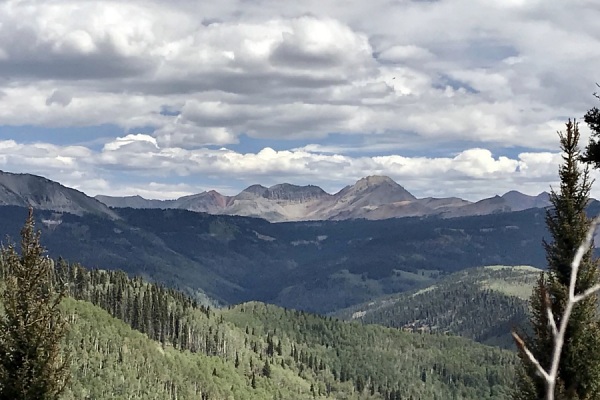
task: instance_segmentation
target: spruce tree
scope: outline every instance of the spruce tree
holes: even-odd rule
[[[571,273],[571,263],[579,246],[584,240],[591,222],[586,213],[591,185],[587,167],[582,170],[579,166],[580,157],[578,124],[570,119],[566,125],[566,133],[559,132],[560,146],[563,153],[563,162],[559,169],[560,192],[551,191],[550,198],[552,205],[546,212],[546,223],[552,240],[544,242],[549,271],[541,275],[531,297],[531,335],[521,335],[524,342],[545,370],[549,370],[554,343],[553,336],[546,309],[550,306],[557,327],[566,304]],[[597,308],[598,297],[593,295],[575,305],[567,326],[564,345],[559,366],[555,400],[585,400],[600,399],[600,331]],[[515,400],[535,400],[545,398],[545,384],[521,349],[520,356],[523,365],[518,376],[518,387],[514,395]],[[590,249],[583,257],[576,282],[575,293],[581,293],[599,282],[598,265]]]
[[[57,289],[53,282],[54,267],[52,261],[44,255],[45,251],[40,244],[40,233],[35,231],[33,213],[31,209],[27,220],[21,232],[21,254],[17,253],[14,243],[1,249],[0,258],[4,272],[4,290],[2,294],[4,314],[0,316],[0,399],[23,400],[53,400],[59,398],[69,379],[69,361],[61,346],[67,327],[67,323],[60,313],[59,304],[65,292]]]
[[[583,119],[591,130],[591,135],[585,151],[582,157],[582,161],[592,165],[595,169],[600,169],[600,111],[596,106],[591,109],[589,109]],[[596,94],[594,95],[600,100],[600,95]]]

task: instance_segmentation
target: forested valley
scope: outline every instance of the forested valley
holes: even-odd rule
[[[71,355],[72,384],[64,395],[66,399],[136,398],[141,399],[229,399],[296,399],[319,398],[352,399],[506,399],[510,390],[516,358],[512,352],[477,344],[463,338],[434,334],[415,334],[378,326],[368,326],[254,302],[217,310],[201,305],[182,293],[138,278],[129,278],[124,272],[91,270],[59,260],[55,264],[55,283],[67,286],[69,296],[63,302],[62,307],[71,327],[65,341]]]

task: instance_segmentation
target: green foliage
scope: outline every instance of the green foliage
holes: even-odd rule
[[[35,229],[32,210],[30,210],[28,218],[21,232],[21,254],[19,255],[12,244],[2,250],[0,256],[0,267],[5,285],[2,294],[3,312],[0,316],[0,398],[16,400],[51,400],[59,398],[69,378],[68,367],[68,358],[61,347],[61,342],[67,331],[67,325],[58,307],[63,295],[62,291],[53,284],[53,276],[54,268],[50,259],[44,256],[44,250],[39,243],[40,235]]]
[[[544,243],[547,255],[548,273],[540,278],[531,299],[533,336],[525,336],[524,343],[532,352],[544,369],[549,370],[553,345],[552,334],[546,310],[550,306],[557,327],[566,305],[571,274],[571,264],[578,247],[584,240],[590,225],[590,221],[586,214],[591,184],[587,168],[581,171],[578,164],[580,157],[578,146],[579,134],[577,123],[569,120],[566,126],[566,133],[559,132],[560,143],[563,153],[563,164],[559,167],[560,185],[560,193],[552,190],[550,198],[553,206],[547,212],[546,221],[552,240]],[[598,296],[592,295],[575,305],[567,326],[565,341],[559,366],[556,398],[561,399],[600,399],[600,331],[597,306]],[[519,376],[520,390],[514,398],[521,399],[538,399],[544,395],[544,385],[541,377],[537,375],[522,351],[520,353],[524,366]],[[592,249],[583,256],[575,287],[575,293],[581,293],[599,282],[597,261],[593,259]]]
[[[584,119],[591,131],[591,135],[588,144],[582,157],[581,158],[583,162],[593,165],[596,169],[600,168],[600,111],[597,107],[593,107],[585,113]],[[600,98],[596,94],[596,97]]]
[[[71,361],[72,384],[64,394],[64,399],[103,398],[156,399],[192,398],[213,399],[284,399],[329,398],[343,399],[408,398],[506,399],[509,389],[514,361],[513,354],[438,335],[413,335],[377,327],[366,327],[256,303],[240,306],[230,310],[211,310],[177,291],[137,279],[130,279],[123,272],[91,270],[59,261],[54,274],[55,284],[64,283],[70,296],[92,302],[108,311],[103,311],[87,302],[64,299],[62,307],[72,326],[64,344],[73,349]],[[109,313],[128,323],[117,321]]]
[[[326,383],[338,382],[352,382],[355,391],[367,395],[371,386],[375,393],[389,399],[393,392],[403,398],[440,399],[508,399],[516,356],[510,352],[477,344],[463,338],[442,335],[414,334],[374,325],[344,322],[299,311],[285,309],[261,303],[247,303],[222,311],[223,318],[243,330],[247,326],[261,337],[272,335],[282,340],[286,364],[298,368],[302,376],[322,377]]]
[[[526,298],[530,295],[540,270],[529,267],[513,267],[495,266],[470,269],[449,275],[433,285],[423,289],[401,293],[376,299],[364,304],[352,307],[334,314],[344,319],[354,319],[365,323],[378,324],[414,332],[428,332],[449,333],[469,338],[485,344],[514,348],[509,331],[516,325],[521,325],[526,322],[529,314]]]
[[[212,310],[195,302],[179,292],[137,279],[130,279],[122,272],[89,270],[58,261],[56,278],[65,281],[70,295],[90,302],[65,299],[63,305],[72,327],[66,342],[73,350],[72,365],[73,383],[66,393],[66,399],[94,398],[101,399],[127,396],[132,399],[185,399],[192,398],[215,399],[305,399],[309,398],[364,399],[426,398],[431,399],[507,399],[513,377],[513,370],[516,359],[513,353],[476,344],[465,339],[440,335],[412,334],[378,326],[365,326],[258,303],[249,303],[221,310]],[[134,322],[142,333],[131,329]],[[126,323],[117,320],[108,313],[123,319]]]
[[[248,370],[238,370],[227,358],[177,350],[170,346],[165,346],[132,329],[126,324],[112,317],[108,313],[89,303],[68,298],[62,304],[73,324],[67,340],[74,350],[72,367],[73,382],[65,394],[64,400],[125,398],[154,400],[175,399],[213,399],[270,400],[274,398],[297,399],[307,399],[310,385],[291,372],[273,366],[273,372],[270,379],[256,375],[254,388],[251,383],[252,373]]]

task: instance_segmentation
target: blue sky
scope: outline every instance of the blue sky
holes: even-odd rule
[[[593,0],[447,0],[435,2],[371,0],[281,2],[277,0],[223,0],[218,2],[133,0],[128,2],[64,0],[50,2],[6,0],[0,6],[0,170],[36,173],[91,194],[140,195],[150,198],[170,198],[212,189],[231,195],[252,184],[317,184],[332,193],[367,175],[388,175],[418,196],[458,196],[475,200],[515,189],[534,195],[556,184],[559,159],[557,133],[569,117],[581,118],[597,101],[593,96],[600,63],[600,6]],[[583,146],[589,131],[582,123]]]

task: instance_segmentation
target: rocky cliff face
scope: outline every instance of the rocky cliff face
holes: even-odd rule
[[[299,186],[285,183],[275,185],[267,189],[262,196],[270,200],[294,202],[299,203],[320,199],[325,199],[332,196],[324,191],[324,190],[317,186],[312,185],[304,186]]]

